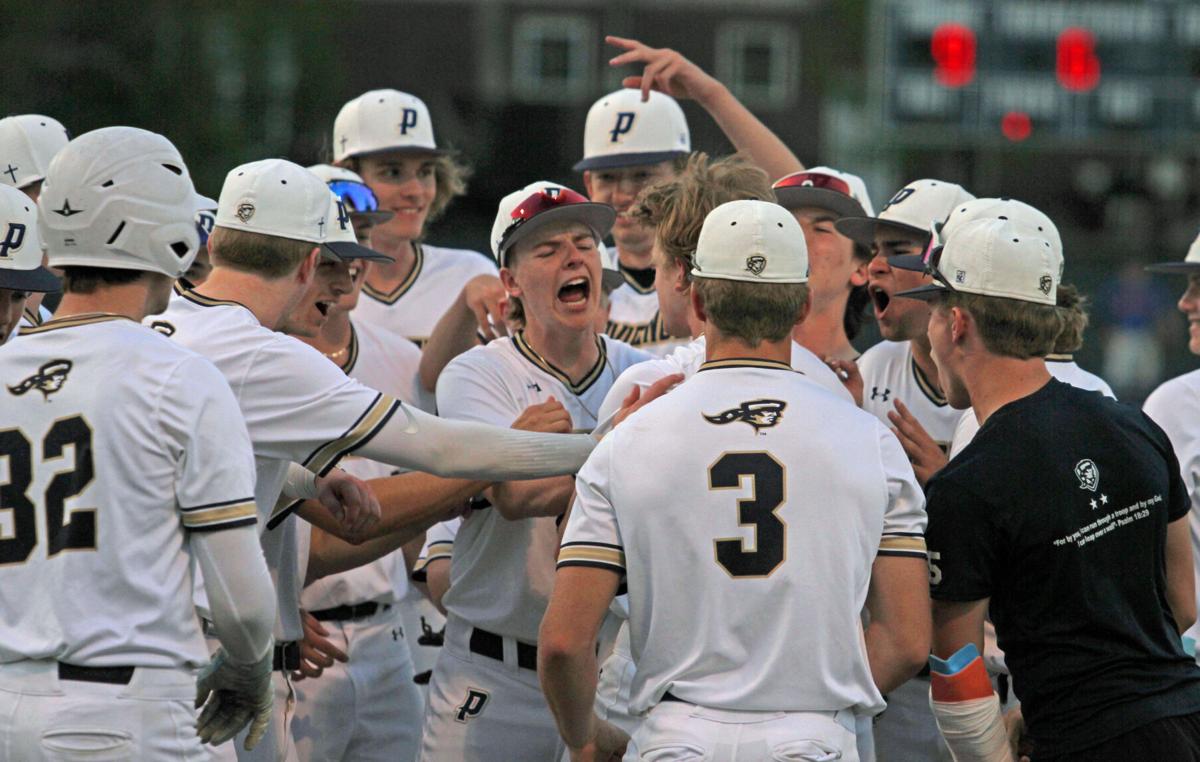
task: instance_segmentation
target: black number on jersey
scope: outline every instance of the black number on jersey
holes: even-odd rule
[[[786,558],[786,525],[775,513],[785,500],[785,468],[767,452],[734,452],[723,454],[709,469],[709,487],[714,490],[740,488],[744,477],[751,477],[751,498],[738,500],[738,524],[754,527],[754,550],[747,550],[745,541],[741,538],[714,539],[716,561],[733,577],[768,577]]]
[[[73,469],[66,471],[56,471],[44,493],[44,506],[48,536],[47,556],[52,557],[65,550],[94,550],[96,546],[95,510],[73,510],[68,518],[65,508],[66,500],[81,493],[93,479],[92,430],[80,415],[56,421],[43,439],[42,467],[54,468],[52,461],[62,458],[68,444],[73,448]],[[8,461],[8,481],[0,486],[0,508],[12,511],[13,535],[0,541],[0,565],[23,563],[28,560],[38,542],[35,506],[27,494],[33,479],[32,443],[20,429],[0,430],[0,458]]]

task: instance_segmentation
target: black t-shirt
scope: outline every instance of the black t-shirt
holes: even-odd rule
[[[1167,435],[1137,409],[1053,380],[1037,392],[1000,408],[986,421],[970,445],[928,482],[928,533],[934,600],[966,602],[990,598],[989,609],[1030,734],[1041,753],[1056,754],[1081,750],[1155,720],[1200,710],[1200,669],[1184,651],[1166,600],[1165,547],[1167,523],[1187,515],[1190,503]]]

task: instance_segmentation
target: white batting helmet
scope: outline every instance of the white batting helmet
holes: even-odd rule
[[[177,278],[187,270],[197,254],[199,241],[194,219],[198,200],[187,169],[177,149],[165,136],[137,128],[120,126],[93,130],[69,142],[51,161],[39,201],[40,228],[51,266],[84,266],[157,272]]]

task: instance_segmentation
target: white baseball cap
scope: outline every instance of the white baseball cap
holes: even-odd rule
[[[790,212],[778,204],[756,200],[735,200],[717,206],[706,217],[699,235],[691,273],[693,277],[761,283],[806,283],[808,279],[808,254],[802,228]]]
[[[0,119],[0,183],[20,189],[44,179],[48,167],[54,155],[69,142],[69,135],[61,123],[50,117],[34,114],[26,114]]]
[[[1047,215],[1029,204],[1010,198],[981,198],[967,201],[955,207],[943,223],[935,226],[939,243],[945,243],[959,228],[976,219],[1000,219],[1012,221],[1027,233],[1045,238],[1050,244],[1061,261],[1063,256],[1063,247],[1057,228]],[[925,266],[923,255],[898,255],[889,259],[889,267],[923,272]],[[1062,270],[1058,274],[1061,281]]]
[[[1152,264],[1145,268],[1148,272],[1189,275],[1200,273],[1200,235],[1198,235],[1188,249],[1183,261],[1178,261]]]
[[[374,192],[357,173],[345,168],[327,164],[318,164],[307,167],[310,171],[317,175],[344,204],[352,219],[360,219],[372,225],[386,222],[394,217],[396,213],[386,210],[380,209],[378,199]]]
[[[42,265],[43,252],[38,231],[36,205],[25,193],[11,186],[0,185],[0,288],[18,291],[53,292],[61,289],[60,279]]]
[[[546,181],[537,181],[507,195],[500,201],[491,236],[491,249],[500,267],[507,266],[507,251],[520,240],[548,224],[561,221],[577,221],[589,227],[599,242],[608,235],[616,219],[616,212],[611,206],[590,201],[581,194],[566,187]]]
[[[869,217],[875,214],[865,183],[859,176],[824,166],[795,172],[777,180],[772,186],[779,204],[788,209],[815,207],[832,211],[842,217]]]
[[[1061,258],[1047,239],[1010,220],[981,218],[969,222],[955,230],[944,246],[929,246],[928,265],[935,282],[918,288],[900,292],[896,296],[927,300],[948,291],[1020,300],[1052,306],[1056,305]]]
[[[584,133],[584,158],[573,166],[576,171],[635,166],[651,165],[689,154],[691,150],[690,135],[686,119],[680,106],[672,97],[652,90],[644,103],[639,89],[622,89],[604,96],[594,103],[588,112]]]
[[[936,179],[921,179],[910,183],[893,195],[877,216],[849,217],[837,220],[835,226],[839,232],[860,244],[869,247],[873,245],[876,229],[881,226],[900,229],[906,232],[925,237],[930,233],[931,225],[944,222],[955,207],[976,198],[959,185]]]
[[[344,205],[315,174],[298,165],[284,159],[266,159],[238,166],[229,172],[221,191],[215,226],[318,244],[339,260],[360,259],[390,262],[394,259],[357,244]],[[350,228],[350,240],[344,240],[345,228]]]
[[[333,130],[334,162],[341,162],[352,157],[385,152],[445,153],[436,146],[429,110],[421,99],[413,95],[392,89],[382,89],[369,91],[346,103],[336,117]]]

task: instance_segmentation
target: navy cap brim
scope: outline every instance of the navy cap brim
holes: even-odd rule
[[[943,294],[947,293],[951,290],[938,283],[932,283],[917,288],[895,293],[892,298],[900,297],[928,301],[932,300]]]
[[[347,261],[359,259],[376,262],[391,263],[395,261],[393,257],[388,256],[354,242],[342,241],[327,241],[321,245],[335,256],[338,260]]]
[[[42,266],[27,270],[7,269],[0,268],[0,289],[46,293],[57,292],[61,290],[61,279],[48,269]]]
[[[602,270],[602,280],[601,284],[603,288],[612,291],[626,284],[625,276],[618,270],[611,270],[606,268]]]
[[[507,254],[516,244],[547,225],[557,222],[578,222],[587,226],[602,240],[609,234],[616,220],[616,210],[611,206],[594,202],[558,206],[545,210],[514,229],[508,238],[502,241],[504,247],[500,250],[499,265],[503,268],[507,263]]]
[[[347,160],[392,153],[411,155],[421,155],[440,156],[452,153],[447,149],[425,147],[421,146],[395,146],[353,153],[347,155],[338,160],[336,166]]]
[[[927,240],[930,234],[928,229],[924,229],[905,223],[873,217],[863,216],[848,216],[834,222],[835,228],[843,235],[862,245],[869,247],[874,245],[877,228],[887,227],[899,230],[905,233],[915,235]]]
[[[351,219],[352,223],[360,219],[371,225],[381,224],[391,220],[395,217],[395,213],[387,210],[361,211],[356,211],[352,210],[347,207],[347,212]]]
[[[689,151],[680,151],[675,151],[610,154],[585,158],[574,165],[573,169],[580,172],[589,170],[651,165],[689,155]]]
[[[917,272],[925,272],[926,268],[924,259],[922,255],[910,254],[888,257],[887,264],[891,268]]]
[[[1181,275],[1200,274],[1200,262],[1171,262],[1167,263],[1158,263],[1149,265],[1144,268],[1147,272],[1165,274],[1177,274]]]
[[[865,216],[865,211],[860,203],[850,196],[836,191],[809,186],[794,186],[775,189],[775,196],[778,204],[790,210],[806,207],[816,207],[834,212],[839,218]]]

